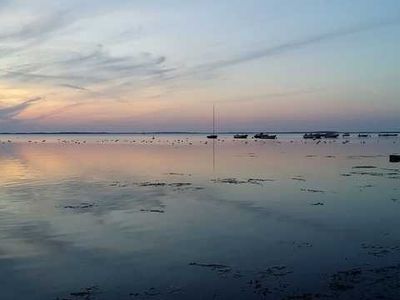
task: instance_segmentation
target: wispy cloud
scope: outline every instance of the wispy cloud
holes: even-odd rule
[[[52,33],[57,31],[62,28],[68,25],[72,22],[71,18],[67,11],[61,11],[45,16],[38,16],[32,21],[26,24],[21,27],[14,27],[7,31],[3,31],[0,35],[0,40],[5,41],[25,41],[33,39],[37,40],[42,39]]]
[[[212,74],[225,68],[289,52],[349,35],[389,26],[398,25],[400,22],[399,18],[374,22],[369,22],[356,26],[344,28],[311,36],[301,39],[293,40],[277,45],[243,52],[238,55],[229,57],[229,53],[223,59],[186,68],[171,66],[165,55],[143,52],[137,52],[126,55],[111,54],[104,45],[98,45],[88,50],[86,45],[76,45],[73,51],[66,49],[58,52],[53,49],[37,49],[36,45],[53,37],[61,30],[69,26],[78,18],[76,14],[64,10],[56,12],[42,18],[37,18],[24,26],[8,30],[0,34],[0,41],[20,41],[22,51],[29,51],[30,62],[20,65],[16,64],[8,65],[0,64],[0,80],[21,84],[36,84],[48,86],[60,86],[78,91],[95,91],[94,85],[102,84],[104,88],[113,91],[139,85],[162,85],[171,80],[194,77],[198,80],[212,80],[216,78]],[[6,53],[13,50],[12,46],[5,46],[0,49],[0,53]],[[26,41],[32,43],[30,47],[26,44]]]
[[[14,56],[22,53],[26,53],[48,41],[59,34],[64,29],[73,24],[77,17],[68,11],[56,11],[49,14],[41,14],[35,15],[33,19],[24,24],[12,27],[12,26],[7,29],[3,29],[0,35],[0,41],[2,45],[0,48],[1,58],[2,59]]]
[[[277,45],[243,53],[239,55],[227,59],[223,59],[198,66],[186,74],[191,75],[199,73],[209,72],[240,64],[281,54],[300,49],[306,47],[336,39],[342,37],[386,27],[398,25],[400,24],[400,17],[398,18],[385,20],[381,21],[365,23],[360,25],[336,30],[319,34],[302,39],[294,40]]]
[[[110,54],[102,47],[96,47],[98,48],[90,53],[82,54],[61,53],[57,60],[42,60],[25,66],[21,65],[14,65],[10,68],[0,68],[0,78],[10,81],[18,82],[54,85],[60,85],[71,88],[85,90],[87,85],[95,84],[113,81],[120,82],[135,78],[143,79],[161,76],[171,71],[170,69],[165,67],[164,63],[167,59],[163,56],[156,56],[149,53],[142,53],[137,55],[125,56],[114,56]],[[64,56],[71,56],[65,60]]]
[[[70,84],[60,84],[60,86],[72,89],[74,90],[89,91],[88,89],[81,86],[74,85]]]
[[[0,120],[8,120],[13,118],[18,115],[32,105],[42,99],[41,97],[36,97],[24,101],[21,103],[16,105],[3,108],[0,108]]]

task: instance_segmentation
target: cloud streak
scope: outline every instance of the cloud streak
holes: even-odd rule
[[[27,66],[14,66],[10,69],[0,68],[1,79],[17,82],[32,83],[52,85],[61,85],[72,89],[87,90],[86,85],[98,84],[113,81],[118,81],[129,80],[134,78],[143,79],[162,76],[172,70],[165,67],[164,63],[167,59],[163,56],[155,56],[148,53],[144,53],[133,56],[115,56],[111,55],[100,46],[94,51],[87,54],[79,54],[67,59],[60,57],[56,61],[43,60],[40,62],[33,62]],[[60,56],[66,56],[65,52]]]
[[[18,115],[32,105],[42,99],[41,97],[36,97],[23,101],[22,103],[12,106],[4,108],[0,108],[0,120],[2,120],[2,121],[11,119]]]
[[[67,11],[60,11],[44,17],[39,15],[36,19],[25,25],[2,33],[0,35],[0,40],[5,41],[23,41],[35,39],[35,40],[42,39],[59,30],[70,24],[73,21]]]
[[[77,17],[68,11],[57,11],[47,15],[35,15],[34,20],[21,26],[17,26],[8,30],[4,29],[0,36],[0,41],[3,45],[0,49],[1,57],[3,59],[10,56],[26,53],[50,40],[64,29],[71,25],[76,21]]]
[[[80,86],[69,84],[60,84],[60,86],[75,90],[85,91],[89,91],[88,89]]]
[[[249,62],[285,53],[332,40],[350,35],[375,30],[390,26],[395,26],[400,24],[400,18],[395,18],[377,22],[371,22],[355,26],[320,34],[303,39],[294,40],[278,45],[244,53],[240,55],[227,59],[225,59],[202,65],[196,67],[188,74],[194,74],[204,72],[209,72],[240,64]]]

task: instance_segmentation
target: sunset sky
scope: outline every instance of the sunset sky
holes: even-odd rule
[[[234,131],[357,130],[400,130],[400,0],[376,0],[258,0],[182,1],[172,0],[85,0],[38,0],[32,1],[0,0],[0,132],[33,131],[206,131],[211,129],[212,105],[216,105],[218,130]]]

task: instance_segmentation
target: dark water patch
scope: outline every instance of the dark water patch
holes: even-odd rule
[[[285,276],[289,274],[293,273],[293,271],[289,270],[287,266],[283,265],[279,265],[277,266],[273,266],[268,268],[264,271],[260,272],[260,274],[272,276],[277,277]]]
[[[222,264],[214,263],[204,263],[192,262],[188,264],[191,266],[205,268],[215,272],[219,275],[225,275],[228,273],[232,272],[232,268],[230,266]]]
[[[286,296],[285,296],[281,299],[286,300],[307,300],[324,299],[333,298],[333,296],[331,295],[320,293],[299,293],[301,294],[297,294]]]
[[[325,193],[325,191],[323,190],[315,189],[303,188],[300,190],[304,192],[317,193]]]
[[[378,167],[370,165],[364,165],[366,166],[359,165],[361,166],[354,166],[351,168],[356,169],[375,169]]]
[[[212,179],[211,182],[215,183],[228,184],[232,184],[236,185],[241,184],[256,184],[261,185],[263,181],[264,182],[271,182],[275,181],[274,179],[254,178],[245,179],[229,178],[219,178],[215,179]]]
[[[192,174],[188,174],[175,172],[168,172],[170,173],[165,173],[165,175],[174,176],[192,176]]]
[[[219,178],[217,179],[213,179],[210,181],[215,183],[232,184],[243,184],[248,182],[244,180],[240,180],[236,178]]]
[[[133,292],[129,293],[129,297],[131,298],[138,299],[161,298],[162,299],[166,298],[170,298],[179,297],[183,295],[179,295],[183,293],[184,293],[184,288],[172,286],[165,289],[163,289],[152,287],[149,288],[139,292]]]
[[[176,182],[172,183],[160,182],[142,182],[140,183],[134,183],[134,185],[137,185],[143,187],[167,187],[165,186],[172,187],[185,187],[190,186],[193,184],[189,182]]]
[[[142,209],[139,211],[143,212],[156,213],[164,213],[165,211],[161,209]]]
[[[398,299],[400,286],[400,264],[399,264],[382,267],[371,268],[359,267],[337,272],[330,277],[329,287],[334,292],[334,296],[340,299]]]
[[[173,187],[178,187],[191,186],[192,184],[193,183],[185,182],[179,182],[175,183],[171,183],[167,185]]]
[[[265,297],[269,294],[272,296],[282,295],[287,289],[290,285],[282,279],[288,275],[292,273],[292,272],[288,267],[283,265],[269,267],[264,270],[259,271],[252,275],[250,279],[247,283],[249,289],[255,294],[260,296]]]
[[[305,179],[304,178],[300,176],[297,176],[295,177],[290,178],[295,181],[300,181],[304,182],[307,180]]]
[[[355,288],[355,284],[357,284],[361,282],[361,278],[362,272],[361,268],[353,268],[353,269],[342,271],[340,271],[332,275],[330,281],[329,286],[331,290],[336,291],[346,291]]]
[[[172,183],[156,181],[147,181],[143,182],[135,182],[131,184],[133,185],[143,187],[164,188],[170,188],[174,191],[198,191],[204,189],[204,187],[200,186],[193,186],[193,183],[189,182],[172,182]],[[119,185],[114,183],[113,182],[112,186],[119,187]]]
[[[350,159],[359,159],[368,158],[372,158],[387,157],[384,155],[349,155],[351,156],[346,156]]]
[[[351,171],[350,174],[355,175],[363,176],[382,177],[389,179],[400,179],[400,170],[396,168],[380,168],[380,170],[378,171],[366,171],[368,170],[362,171],[364,170],[356,171]],[[376,167],[372,166],[356,166],[358,167],[353,167],[353,169],[376,169]]]
[[[361,245],[362,249],[367,250],[367,254],[370,255],[377,257],[381,257],[392,254],[399,253],[400,253],[400,246],[397,245],[393,246],[385,246],[377,244],[372,244],[364,243],[362,244]]]
[[[373,176],[382,177],[386,175],[385,173],[375,172],[368,172],[358,171],[354,171],[356,172],[351,172],[351,174],[358,175],[368,175]]]
[[[253,184],[261,184],[263,182],[271,182],[275,181],[274,179],[270,179],[258,178],[250,178],[246,180],[248,181],[246,182]]]
[[[312,243],[304,241],[280,241],[279,244],[284,245],[292,246],[296,248],[309,248],[313,247]]]
[[[177,183],[172,183],[168,184],[168,187],[171,187],[173,191],[179,192],[188,191],[197,191],[202,190],[205,188],[201,186],[193,186],[193,184],[188,182],[179,182]]]
[[[84,288],[79,291],[74,292],[70,292],[68,296],[66,297],[58,297],[54,300],[90,300],[98,298],[96,297],[100,292],[98,287],[97,286],[93,286],[91,287]]]
[[[397,175],[397,173],[388,173],[376,172],[360,171],[352,171],[351,174],[356,175],[367,175],[377,177],[382,177],[390,175]]]
[[[64,208],[69,209],[76,209],[78,210],[87,209],[91,208],[95,206],[95,204],[91,203],[80,203],[82,204],[72,205],[68,205],[64,206]]]
[[[215,279],[216,288],[211,299],[224,298],[236,291],[237,299],[257,299],[261,298],[274,299],[387,299],[397,300],[400,286],[400,264],[373,267],[365,265],[329,273],[321,277],[321,282],[303,290],[294,283],[292,276],[299,276],[293,269],[285,265],[270,266],[260,270],[250,270],[246,271],[236,270],[229,265],[217,263],[207,263],[191,262],[188,266],[208,270],[218,275],[219,279]],[[192,291],[173,285],[168,287],[158,288],[154,286],[139,290],[127,292],[126,296],[132,299],[189,299]],[[71,293],[67,297],[55,298],[59,300],[101,299],[98,287],[90,287]],[[223,284],[220,280],[225,280]]]
[[[351,171],[350,174],[354,175],[363,176],[380,177],[388,179],[400,179],[400,174],[399,172],[390,170],[391,171],[386,171],[382,169],[381,170],[383,171]]]
[[[138,183],[136,184],[142,187],[162,187],[167,186],[167,183],[163,182],[141,182],[143,183]]]

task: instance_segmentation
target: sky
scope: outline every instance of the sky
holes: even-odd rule
[[[108,131],[112,132],[159,131],[208,131],[212,129],[212,106],[216,107],[217,131],[386,130],[400,130],[400,0],[246,0],[193,1],[189,0],[34,0],[0,0],[0,132],[69,131]]]

